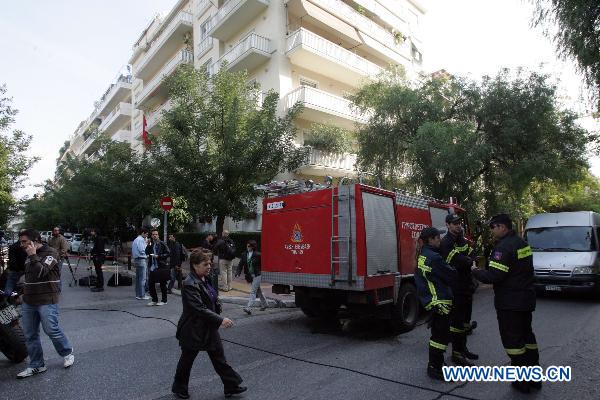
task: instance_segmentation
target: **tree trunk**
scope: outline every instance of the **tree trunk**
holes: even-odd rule
[[[218,215],[216,221],[216,233],[217,237],[221,237],[222,235],[224,224],[225,218],[226,217],[222,215]]]

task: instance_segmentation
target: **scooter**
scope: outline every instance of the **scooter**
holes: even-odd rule
[[[21,363],[28,355],[26,346],[24,333],[19,321],[20,315],[16,305],[16,301],[18,294],[13,292],[9,297],[5,296],[4,292],[0,289],[0,350],[12,363]]]

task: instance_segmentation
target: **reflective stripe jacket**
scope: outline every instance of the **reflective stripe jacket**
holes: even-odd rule
[[[456,269],[457,273],[456,283],[452,288],[454,294],[466,294],[470,295],[472,293],[473,285],[471,271],[472,260],[468,255],[471,250],[469,244],[463,235],[456,236],[449,232],[442,238],[440,249],[440,253],[446,262]]]
[[[445,262],[438,250],[426,244],[421,250],[421,253],[418,259],[418,267],[415,273],[415,281],[419,298],[424,307],[428,310],[439,304],[450,306],[452,304],[453,296],[451,288],[456,278],[456,270]]]
[[[536,303],[532,250],[526,242],[513,232],[511,232],[499,241],[492,251],[490,257],[488,270],[474,270],[473,274],[480,282],[493,284],[495,296],[495,307],[499,310],[524,311],[534,311]]]

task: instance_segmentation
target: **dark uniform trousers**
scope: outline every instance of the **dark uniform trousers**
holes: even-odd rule
[[[539,353],[536,338],[532,329],[532,311],[519,311],[497,310],[497,316],[500,334],[503,345],[510,359],[513,366],[534,366],[539,365]]]
[[[93,263],[94,265],[97,278],[96,287],[101,288],[105,287],[104,286],[104,278],[102,270],[102,267],[104,263],[105,259],[105,255],[101,255],[100,254],[92,256]]]
[[[239,374],[227,363],[220,337],[215,343],[216,349],[206,351],[215,370],[222,380],[225,389],[230,389],[235,388],[240,385],[243,380]],[[182,353],[178,363],[174,380],[176,385],[182,388],[188,388],[189,380],[192,367],[194,361],[200,351],[190,349],[182,348]]]
[[[429,343],[429,365],[430,365],[438,369],[442,368],[444,361],[444,354],[448,344],[450,341],[450,315],[434,308],[432,315],[431,326],[431,335]]]
[[[462,353],[466,348],[466,327],[470,321],[469,310],[472,306],[472,296],[465,294],[455,294],[452,309],[450,316],[450,330],[452,339],[453,353]]]

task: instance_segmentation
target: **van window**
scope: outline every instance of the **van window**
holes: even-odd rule
[[[525,235],[528,242],[534,251],[579,252],[596,251],[596,244],[593,231],[591,227],[563,227],[536,228],[527,230]]]

